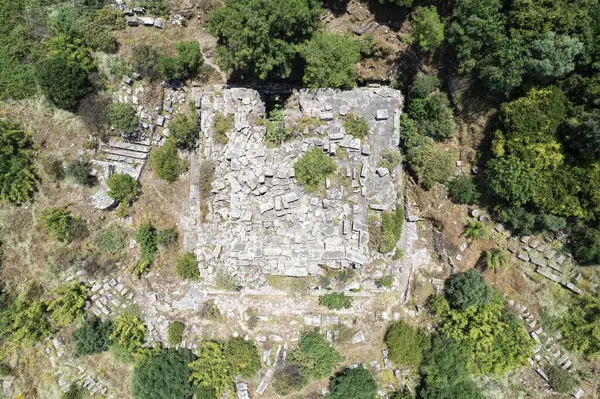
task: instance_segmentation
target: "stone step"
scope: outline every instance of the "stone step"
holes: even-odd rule
[[[147,159],[148,155],[148,153],[143,153],[141,152],[122,149],[115,148],[107,146],[101,146],[101,151],[102,151],[107,154],[119,155],[120,156],[143,160],[143,159]]]
[[[111,140],[110,142],[109,140],[109,146],[114,148],[127,150],[148,153],[150,150],[149,143],[147,146],[146,144],[142,142],[136,143],[131,142],[115,141]]]
[[[144,160],[134,159],[127,157],[125,157],[120,155],[116,155],[109,153],[105,153],[103,158],[110,161],[114,161],[126,163],[130,165],[144,163]]]

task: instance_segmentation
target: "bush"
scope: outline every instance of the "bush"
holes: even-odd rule
[[[114,327],[110,337],[111,341],[125,349],[129,352],[132,353],[140,349],[144,341],[145,335],[145,328],[141,319],[133,313],[127,312],[116,317],[114,321]]]
[[[369,131],[369,126],[367,122],[363,117],[353,114],[348,114],[344,119],[344,128],[347,134],[351,135],[355,138],[363,139]]]
[[[200,278],[199,266],[196,257],[193,252],[188,252],[178,259],[176,263],[176,271],[179,276],[183,278],[192,280],[196,280]]]
[[[475,239],[484,238],[487,236],[487,232],[484,223],[479,221],[471,221],[467,226],[464,234],[466,238],[471,238]]]
[[[87,229],[85,226],[85,221],[78,216],[72,216],[70,211],[63,208],[49,208],[42,212],[39,219],[47,233],[55,240],[63,242],[69,242],[73,239],[81,238],[87,235]]]
[[[573,393],[576,387],[576,381],[570,372],[557,365],[549,365],[545,371],[552,389],[560,393],[564,394],[568,394]]]
[[[447,95],[441,92],[437,92],[424,98],[418,98],[413,100],[409,107],[408,114],[416,123],[419,133],[437,140],[443,140],[451,137],[455,126],[452,112]]]
[[[65,170],[62,162],[59,158],[49,155],[44,157],[39,161],[45,174],[50,178],[57,181],[63,180],[65,176]]]
[[[166,248],[174,246],[177,242],[178,238],[178,234],[176,228],[168,228],[166,229],[158,230],[156,234],[156,242]]]
[[[417,330],[412,327],[407,323],[403,321],[399,321],[390,325],[386,332],[384,340],[389,350],[389,358],[397,365],[408,365],[417,369],[420,365],[422,361],[422,349],[421,338]]]
[[[36,66],[36,80],[44,95],[57,107],[68,110],[75,110],[79,101],[87,94],[92,91],[92,86],[87,72],[80,64],[70,61],[58,56],[42,59]]]
[[[79,158],[67,164],[66,171],[66,175],[73,180],[73,182],[79,185],[88,186],[93,186],[96,182],[96,178],[92,174],[92,164],[88,159]]]
[[[346,368],[334,376],[329,385],[330,392],[327,397],[333,399],[345,399],[349,398],[356,399],[374,399],[378,397],[377,392],[377,385],[371,373],[363,367],[358,367],[354,368]]]
[[[327,340],[315,330],[302,335],[297,348],[290,352],[289,360],[288,364],[297,365],[301,370],[303,375],[312,379],[321,379],[330,375],[332,371],[344,358],[328,344]]]
[[[194,40],[189,42],[183,41],[178,42],[175,44],[178,54],[179,63],[182,69],[183,76],[190,77],[196,75],[203,64],[203,58],[198,41]]]
[[[74,331],[71,337],[71,342],[74,348],[76,356],[85,356],[100,353],[108,350],[110,341],[109,338],[112,332],[112,324],[109,322],[103,322],[98,319],[87,319],[80,328]]]
[[[549,214],[537,215],[536,221],[542,229],[551,231],[556,233],[565,229],[567,225],[567,220],[562,217]]]
[[[153,150],[150,155],[150,165],[156,175],[160,178],[169,182],[173,182],[177,180],[180,174],[184,171],[185,167],[184,162],[180,159],[175,142],[171,140],[167,140],[164,146],[161,148]]]
[[[144,221],[140,226],[136,234],[136,240],[140,247],[140,258],[136,265],[132,269],[133,274],[136,276],[143,274],[150,266],[154,260],[157,249],[158,251],[157,240],[157,231],[150,221]]]
[[[196,144],[199,137],[199,130],[200,128],[198,118],[196,114],[192,112],[179,116],[169,124],[170,132],[170,139],[173,140],[176,146],[181,149],[190,150],[190,151],[196,148]]]
[[[181,74],[182,66],[178,57],[165,54],[161,54],[159,57],[158,67],[158,71],[161,77],[166,81],[170,81],[181,78]]]
[[[383,212],[381,216],[381,221],[378,225],[375,220],[371,219],[369,223],[370,245],[381,253],[387,253],[392,251],[395,249],[397,242],[400,238],[404,221],[404,209],[399,203],[394,212],[388,211]]]
[[[131,133],[135,131],[139,128],[140,119],[136,114],[135,108],[130,103],[116,103],[106,108],[104,117],[107,125],[111,128],[115,129],[120,133]]]
[[[432,76],[421,74],[417,74],[413,82],[411,93],[414,98],[424,98],[428,96],[432,92],[436,89],[440,87],[441,82],[436,76]]]
[[[571,243],[575,260],[582,265],[600,264],[600,230],[594,228],[580,227],[573,232]]]
[[[312,150],[305,153],[302,157],[297,159],[294,166],[296,180],[301,184],[303,184],[308,191],[314,191],[318,187],[319,183],[324,182],[325,178],[335,172],[336,168],[335,162],[319,148],[313,148]]]
[[[231,373],[229,361],[225,357],[223,351],[223,345],[216,342],[209,341],[205,341],[199,344],[197,359],[188,365],[192,372],[190,379],[193,383],[210,389],[214,389],[215,393],[215,398],[220,398],[223,393],[231,390],[234,381]]]
[[[330,293],[319,296],[319,305],[324,306],[330,309],[334,310],[347,309],[351,307],[352,303],[352,298],[347,296],[343,293]]]
[[[133,398],[142,399],[155,399],[172,398],[191,399],[194,393],[190,381],[191,372],[188,365],[193,361],[194,357],[190,350],[182,349],[176,350],[176,349],[169,348],[163,349],[156,355],[148,357],[141,361],[134,369],[132,380],[132,390]]]
[[[215,286],[220,289],[227,291],[238,291],[237,281],[235,277],[222,271],[218,271],[215,277]]]
[[[460,175],[449,181],[446,185],[450,199],[455,203],[460,204],[465,204],[469,205],[477,203],[479,201],[480,195],[472,178],[464,175]]]
[[[204,302],[200,314],[202,318],[213,321],[222,321],[223,317],[218,307],[215,303],[215,301],[211,299]]]
[[[127,233],[120,225],[114,225],[101,230],[94,241],[94,246],[101,251],[113,255],[121,254],[125,249]]]
[[[127,205],[138,196],[139,192],[138,183],[136,179],[127,174],[113,174],[105,181],[109,189],[107,195],[115,200]]]
[[[302,373],[301,369],[297,365],[287,364],[284,366],[276,369],[273,375],[273,382],[272,382],[274,391],[280,396],[284,396],[288,395],[292,392],[302,389],[307,384],[307,378]]]
[[[277,108],[270,112],[269,119],[264,122],[266,128],[265,139],[266,141],[275,145],[280,145],[287,140],[290,135],[286,128],[285,123],[285,115],[284,110]]]
[[[175,346],[180,344],[182,340],[185,327],[185,325],[178,321],[174,321],[169,324],[168,329],[168,344],[171,346]]]
[[[60,287],[53,291],[52,296],[54,297],[48,304],[47,310],[50,312],[52,320],[57,327],[65,327],[71,324],[76,318],[80,318],[83,314],[83,308],[88,297],[88,291],[85,285],[78,282],[74,282]]]
[[[535,229],[536,215],[531,213],[520,207],[510,207],[508,208],[499,208],[496,215],[498,220],[503,223],[507,223],[514,232],[521,235],[530,235]]]
[[[379,166],[387,169],[392,171],[400,164],[401,160],[401,154],[394,150],[387,150],[382,152],[380,161],[379,162]]]
[[[261,361],[258,349],[252,341],[246,341],[243,339],[238,337],[236,338],[232,338],[225,343],[223,349],[223,354],[225,358],[229,363],[230,371],[231,375],[238,375],[244,378],[254,378],[260,369],[261,367]]]
[[[508,255],[506,251],[499,248],[494,248],[496,249],[489,250],[485,252],[485,263],[487,268],[492,271],[495,271],[499,269],[507,270],[509,265],[508,260]]]
[[[492,288],[486,283],[484,278],[479,271],[475,269],[471,269],[466,272],[458,273],[453,276],[445,282],[445,295],[451,307],[461,310],[465,310],[472,306],[482,306],[491,302],[493,295]]]
[[[216,112],[214,118],[215,140],[219,143],[224,145],[228,143],[229,139],[227,135],[229,131],[233,130],[234,126],[234,114],[224,114],[220,112]]]
[[[346,37],[335,34],[327,33],[317,33],[310,40],[301,46],[300,52],[306,63],[304,71],[303,81],[306,86],[312,88],[343,88],[347,89],[356,86],[356,64],[360,59],[360,52],[356,42]]]
[[[132,62],[134,71],[145,77],[149,78],[152,80],[159,78],[158,66],[159,60],[159,52],[155,47],[145,44],[134,46],[132,50]]]
[[[420,6],[416,8],[413,14],[413,19],[415,23],[414,36],[418,44],[426,51],[432,51],[439,47],[444,42],[444,25],[441,21],[436,6],[422,7]]]
[[[30,135],[26,133],[17,125],[5,119],[0,119],[0,199],[7,202],[20,203],[31,200],[36,187],[37,180],[33,163],[34,159],[33,142]]]
[[[389,276],[384,276],[375,280],[376,284],[380,287],[384,287],[389,289],[392,288],[393,283],[394,279],[392,275],[387,275]]]

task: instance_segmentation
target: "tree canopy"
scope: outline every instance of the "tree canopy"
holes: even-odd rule
[[[5,119],[0,118],[0,199],[3,201],[19,203],[25,202],[31,199],[36,188],[37,179],[33,162],[34,162],[33,142],[30,135],[26,133],[17,125]]]
[[[297,45],[309,40],[316,30],[318,19],[322,12],[320,2],[316,0],[227,0],[224,6],[211,13],[209,20],[209,30],[218,40],[217,54],[223,67],[248,73],[263,80],[275,73],[284,78],[290,75],[293,63],[298,53]]]
[[[469,271],[456,274],[446,281],[445,286],[445,294],[451,307],[461,310],[465,310],[472,306],[476,306],[487,305],[492,299],[493,293],[492,289],[486,282],[480,272],[475,269],[470,269]]]
[[[330,382],[330,392],[327,398],[338,399],[345,399],[349,398],[358,399],[375,399],[377,396],[377,385],[373,377],[369,371],[363,367],[358,367],[354,368],[346,368],[334,376]]]
[[[174,398],[191,399],[194,393],[190,380],[191,371],[187,365],[192,362],[194,357],[190,350],[184,349],[179,349],[167,348],[159,351],[158,354],[149,356],[143,360],[135,367],[132,380],[132,388],[133,398],[138,399],[169,399]]]

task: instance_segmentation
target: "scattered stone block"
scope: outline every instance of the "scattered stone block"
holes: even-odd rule
[[[161,29],[163,29],[165,24],[165,20],[162,18],[156,18],[154,21],[154,27]]]
[[[354,344],[356,344],[364,341],[365,339],[364,333],[363,332],[359,330],[353,336],[351,342]]]
[[[375,119],[379,121],[388,119],[388,110],[386,109],[380,109],[376,111]]]
[[[383,177],[389,174],[389,170],[386,168],[380,167],[376,169],[376,173],[381,177]]]

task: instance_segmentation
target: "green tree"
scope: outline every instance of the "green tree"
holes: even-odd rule
[[[161,148],[153,150],[150,155],[150,164],[155,174],[160,178],[169,182],[173,182],[177,180],[179,176],[183,171],[185,167],[183,162],[179,156],[175,142],[171,140],[167,140],[164,146]]]
[[[107,322],[103,322],[95,318],[85,320],[81,327],[74,331],[71,337],[71,342],[74,348],[76,356],[85,356],[100,353],[108,350],[110,342],[109,338],[112,331],[112,323],[108,321]]]
[[[440,87],[441,83],[439,79],[435,76],[431,76],[420,73],[415,76],[411,90],[411,93],[414,98],[425,98],[436,89]]]
[[[88,297],[87,287],[85,285],[78,282],[74,282],[60,287],[52,292],[53,299],[49,301],[47,309],[51,314],[51,318],[55,325],[59,327],[65,327],[71,324],[76,318],[80,318],[83,314],[83,308]]]
[[[374,399],[378,397],[377,392],[377,385],[371,373],[363,367],[358,367],[354,368],[346,368],[334,376],[329,385],[330,391],[328,398],[337,399],[344,399],[348,398],[359,399]]]
[[[312,88],[320,88],[324,87],[335,88],[342,88],[347,89],[356,86],[356,64],[360,59],[360,54],[359,49],[355,42],[346,37],[334,34],[324,33],[317,33],[301,48],[301,53],[306,63],[303,80],[305,85]]]
[[[399,321],[390,325],[387,330],[385,335],[384,340],[389,350],[389,357],[396,365],[409,365],[417,369],[422,361],[422,340],[417,330],[404,321]]]
[[[60,57],[56,56],[42,59],[36,67],[36,80],[44,95],[57,107],[68,110],[74,110],[79,102],[84,96],[92,91],[91,83],[87,72],[81,65],[73,61],[69,61]]]
[[[464,175],[460,175],[446,183],[446,187],[448,191],[448,194],[452,202],[459,204],[465,204],[469,205],[477,203],[480,197],[480,194],[472,178]]]
[[[451,137],[455,126],[452,112],[449,106],[449,101],[447,95],[441,92],[437,92],[423,98],[414,99],[411,103],[408,112],[409,116],[415,121],[418,131],[425,136],[430,137],[436,140],[443,140]]]
[[[195,149],[197,141],[200,135],[199,131],[200,129],[198,117],[195,113],[190,112],[179,116],[172,121],[169,125],[170,131],[170,139],[174,141],[177,146],[182,149],[191,150]]]
[[[39,220],[49,235],[57,241],[65,242],[69,242],[73,239],[79,238],[87,233],[84,222],[79,216],[73,216],[70,211],[63,208],[48,208],[41,213]]]
[[[139,193],[138,183],[136,179],[127,174],[113,174],[105,181],[109,189],[107,195],[115,200],[127,205],[137,197]]]
[[[115,103],[105,109],[105,116],[106,124],[110,127],[115,129],[120,133],[131,133],[139,128],[140,119],[136,114],[135,108],[130,103]]]
[[[419,5],[414,12],[413,19],[415,23],[414,34],[417,43],[426,51],[432,51],[438,48],[444,41],[444,25],[441,21],[436,6],[420,7]]]
[[[337,351],[330,347],[326,339],[317,331],[312,331],[302,335],[297,348],[290,352],[290,358],[289,363],[297,365],[306,377],[314,379],[321,379],[326,377],[331,374],[331,371],[344,359]]]
[[[92,174],[92,163],[87,159],[81,158],[77,158],[67,164],[66,171],[66,175],[72,179],[76,184],[86,186],[92,186],[96,182],[96,178]]]
[[[586,295],[580,300],[569,306],[569,311],[565,314],[561,327],[564,343],[571,349],[577,352],[582,352],[586,354],[594,354],[600,352],[600,339],[596,333],[600,327],[600,301],[592,296]]]
[[[182,339],[185,326],[184,324],[178,321],[174,321],[169,323],[168,330],[168,344],[171,346],[175,346],[181,344]]]
[[[319,296],[319,305],[324,306],[330,309],[335,310],[347,309],[351,307],[352,303],[352,297],[348,297],[342,292],[335,292],[333,293],[329,293]]]
[[[177,260],[176,265],[176,271],[179,276],[186,279],[195,280],[200,278],[200,274],[198,261],[195,255],[191,252],[186,252],[182,257]]]
[[[178,53],[178,56],[183,75],[187,77],[196,75],[202,66],[204,61],[202,55],[198,41],[194,40],[195,41],[181,41],[176,43],[175,46]]]
[[[144,341],[145,335],[145,327],[141,319],[136,315],[130,312],[126,312],[116,317],[113,326],[113,330],[110,336],[110,340],[130,352],[134,352],[140,349]]]
[[[471,269],[466,272],[457,273],[445,282],[445,295],[452,307],[461,310],[465,310],[472,306],[482,306],[488,304],[492,300],[493,294],[492,288],[486,283],[484,278],[479,271],[475,269]]]
[[[233,379],[231,372],[230,365],[223,352],[223,345],[216,342],[208,341],[204,341],[199,345],[197,359],[190,363],[191,374],[190,378],[193,383],[201,386],[214,389],[216,398],[220,397],[225,392],[230,392],[233,386]]]
[[[181,78],[182,74],[182,65],[179,58],[177,56],[173,56],[166,54],[161,54],[159,57],[158,67],[158,71],[161,77],[168,81],[169,81]]]
[[[230,365],[230,371],[232,375],[239,375],[244,378],[252,378],[256,376],[261,366],[258,349],[254,343],[238,337],[234,337],[225,342],[223,349],[223,355]]]
[[[34,161],[33,142],[30,135],[26,133],[17,125],[5,119],[0,119],[0,200],[7,202],[20,203],[31,200],[36,187],[37,179],[33,162]]]
[[[290,75],[293,63],[298,51],[296,46],[311,38],[317,27],[317,23],[322,11],[319,0],[245,0],[235,1],[227,0],[224,7],[217,9],[209,15],[208,31],[217,38],[217,53],[220,63],[224,68],[244,71],[264,80],[273,72],[285,78]]]
[[[594,228],[580,227],[575,230],[573,234],[571,245],[573,249],[573,254],[578,263],[585,265],[600,264],[600,230]]]
[[[319,148],[315,148],[307,152],[302,157],[297,159],[294,165],[295,175],[296,179],[299,183],[304,185],[307,190],[314,191],[318,187],[319,183],[324,182],[325,178],[335,172],[336,168],[335,162]]]
[[[188,349],[178,349],[169,348],[160,350],[156,355],[150,356],[142,360],[134,369],[132,380],[132,388],[133,398],[138,399],[166,399],[171,398],[192,399],[194,392],[189,381],[191,374],[188,364],[192,362],[194,358],[193,354]]]

